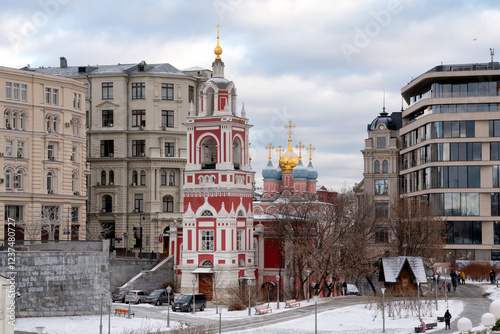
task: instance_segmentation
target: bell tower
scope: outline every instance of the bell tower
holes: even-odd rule
[[[185,125],[187,129],[187,163],[185,172],[184,199],[184,213],[180,257],[176,259],[178,280],[181,286],[181,292],[192,292],[194,278],[196,290],[207,295],[207,299],[211,300],[214,275],[221,275],[217,280],[217,288],[228,287],[238,281],[241,276],[255,277],[255,269],[253,243],[253,226],[252,203],[254,173],[251,169],[249,153],[249,130],[252,126],[246,117],[246,112],[243,105],[240,113],[236,113],[237,93],[234,83],[224,77],[224,64],[221,59],[222,49],[219,44],[219,30],[217,36],[217,45],[214,51],[216,58],[212,64],[213,76],[201,86],[198,93],[201,101],[199,108],[195,111],[192,104]]]

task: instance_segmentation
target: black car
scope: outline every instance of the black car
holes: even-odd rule
[[[157,305],[161,305],[164,303],[169,303],[169,297],[167,293],[166,289],[159,289],[153,291],[145,298],[145,302],[148,303]],[[174,300],[174,292],[170,292],[170,304],[172,304]]]
[[[122,290],[117,293],[112,295],[112,301],[115,302],[120,302],[124,303],[125,301],[125,296],[127,295],[128,291],[129,290]]]
[[[182,294],[177,297],[173,303],[172,307],[172,311],[186,311],[191,312],[193,305],[193,295],[195,298],[195,307],[201,311],[203,311],[206,307],[206,298],[205,294]]]

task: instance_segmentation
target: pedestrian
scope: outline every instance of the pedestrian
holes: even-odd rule
[[[426,332],[426,326],[424,321],[422,321],[424,320],[420,318],[421,326],[423,334],[424,333]]]
[[[462,280],[462,284],[465,284],[465,276],[466,278],[464,271],[462,271],[461,276]]]
[[[453,291],[456,291],[457,285],[457,278],[454,276],[452,279]]]
[[[444,315],[445,325],[445,329],[451,329],[450,324],[451,319],[452,317],[449,311],[450,310],[447,310]]]
[[[449,281],[447,284],[448,292],[451,292],[451,284]]]
[[[496,274],[494,270],[492,268],[492,271],[490,273],[490,280],[491,284],[494,284],[496,278]]]
[[[347,295],[347,283],[345,281],[342,283],[343,291],[343,295]]]

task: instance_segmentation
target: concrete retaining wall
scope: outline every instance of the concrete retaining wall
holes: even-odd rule
[[[156,266],[160,261],[156,260],[141,259],[110,259],[110,288],[112,292],[118,290],[118,288],[127,282],[141,272],[145,270],[149,270]],[[140,289],[144,289],[144,287],[140,287]]]
[[[156,289],[160,289],[165,283],[170,283],[174,289],[173,281],[174,283],[173,256],[170,257],[158,263],[155,267],[150,270],[144,270],[139,273],[133,277],[127,282],[123,286],[123,288],[128,290],[135,289],[140,289],[145,290],[149,292]]]

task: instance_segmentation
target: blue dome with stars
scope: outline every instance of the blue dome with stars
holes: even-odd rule
[[[293,170],[292,174],[294,179],[307,179],[308,177],[309,172],[308,170],[303,164],[301,160],[300,159],[297,165]]]
[[[314,168],[312,164],[312,161],[310,161],[307,167],[308,174],[307,177],[308,180],[317,180],[318,176],[318,173]]]
[[[279,172],[273,166],[271,161],[269,161],[267,165],[262,171],[262,175],[264,179],[277,179],[278,175]]]

